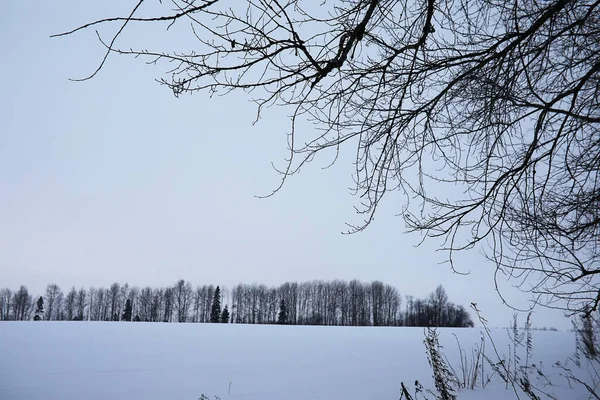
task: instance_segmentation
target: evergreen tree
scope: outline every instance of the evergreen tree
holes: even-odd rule
[[[277,323],[280,324],[287,324],[288,320],[288,316],[286,304],[284,299],[281,299],[279,307],[279,311]]]
[[[230,314],[228,309],[228,305],[225,305],[222,312],[221,317],[221,323],[227,323],[229,322]]]
[[[42,296],[40,296],[37,302],[36,311],[35,310],[34,320],[37,321],[41,320],[43,319],[44,311],[44,301]]]
[[[122,315],[122,320],[125,321],[131,321],[132,319],[132,307],[131,300],[127,298],[124,311]]]
[[[221,309],[220,288],[218,285],[215,290],[213,300],[210,317],[210,322],[213,323],[219,323],[221,320]]]

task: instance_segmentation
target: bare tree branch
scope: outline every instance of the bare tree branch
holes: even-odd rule
[[[427,238],[441,238],[453,270],[455,253],[478,247],[497,266],[496,278],[503,276],[530,292],[537,303],[575,313],[600,307],[600,0],[504,1],[499,0],[467,1],[334,0],[318,4],[296,0],[248,0],[229,4],[222,1],[173,0],[176,9],[155,17],[136,18],[139,1],[128,17],[100,19],[56,36],[64,36],[118,22],[123,24],[105,45],[106,53],[94,75],[101,69],[110,53],[145,57],[150,64],[167,63],[171,69],[160,81],[175,93],[246,91],[257,103],[257,118],[264,108],[275,104],[290,106],[289,155],[281,172],[283,183],[320,153],[332,151],[334,163],[341,151],[355,153],[354,188],[362,223],[349,225],[349,232],[358,232],[368,227],[386,193],[400,192],[406,201],[398,208],[409,230],[423,232]],[[170,52],[116,48],[115,41],[126,27],[172,25],[184,19],[191,24],[189,51]],[[295,123],[301,118],[314,122],[315,131],[299,131]]]

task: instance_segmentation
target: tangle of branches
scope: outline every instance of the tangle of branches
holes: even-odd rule
[[[542,304],[574,312],[596,310],[600,301],[600,175],[600,1],[572,0],[407,0],[325,0],[321,3],[305,0],[178,0],[149,4],[139,0],[125,16],[94,21],[59,36],[95,28],[106,52],[92,78],[114,54],[130,55],[170,66],[168,73],[159,80],[175,93],[246,91],[257,103],[258,111],[275,104],[289,106],[292,127],[289,136],[290,156],[282,170],[282,183],[321,152],[352,152],[356,155],[353,174],[362,222],[349,228],[352,233],[368,227],[384,195],[396,190],[405,196],[401,212],[409,229],[442,239],[451,263],[455,252],[478,247],[496,264],[497,276],[507,275]],[[176,25],[189,31],[186,51],[137,50],[119,42],[122,32],[150,26],[168,30]],[[315,130],[301,132],[295,128],[299,117],[315,122]],[[156,16],[139,16],[146,5]]]

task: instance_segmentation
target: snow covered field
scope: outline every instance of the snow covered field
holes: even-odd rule
[[[375,399],[398,400],[401,380],[411,388],[418,379],[427,389],[434,387],[423,344],[423,328],[325,327],[210,324],[123,323],[101,322],[0,322],[0,400],[22,399],[65,400],[152,399],[197,400],[203,393],[211,398],[276,400],[285,399],[369,400]],[[557,360],[564,364],[575,352],[574,332],[533,331],[533,363],[539,364],[552,383],[546,390],[557,395],[561,400],[589,398],[581,386],[570,389],[554,364]],[[453,332],[457,335],[463,348],[469,349],[480,339],[480,328],[468,329],[440,329],[440,341],[451,363],[458,367],[458,352]],[[515,396],[495,377],[493,382],[483,391],[459,391],[458,399],[509,399]],[[507,354],[509,341],[505,330],[493,330],[499,351]],[[486,374],[493,371],[486,365]]]

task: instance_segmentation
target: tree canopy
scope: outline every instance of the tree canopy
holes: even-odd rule
[[[520,1],[489,0],[473,2],[462,0],[326,0],[321,3],[296,0],[174,0],[142,15],[143,0],[138,0],[126,16],[96,20],[59,35],[69,35],[83,29],[116,29],[97,33],[106,50],[91,78],[97,74],[113,53],[142,57],[151,63],[165,63],[170,70],[159,80],[177,96],[183,93],[244,91],[251,95],[260,110],[275,104],[288,106],[291,117],[288,158],[281,169],[282,183],[321,153],[330,153],[334,163],[341,151],[355,154],[354,181],[361,222],[350,225],[349,232],[358,232],[370,224],[385,194],[397,190],[404,198],[397,207],[409,230],[441,238],[451,264],[455,252],[478,247],[495,263],[498,274],[514,279],[522,289],[531,291],[538,303],[575,312],[597,309],[600,301],[600,130],[600,2],[580,0]],[[136,30],[141,24],[165,28],[190,26],[188,43],[178,42],[172,51],[132,48],[118,39],[125,30]],[[300,118],[314,122],[316,130],[296,130]]]

